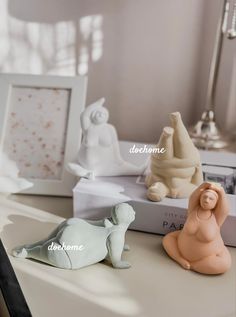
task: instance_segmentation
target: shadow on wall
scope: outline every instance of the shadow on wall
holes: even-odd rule
[[[48,1],[30,0],[21,0],[20,2],[17,0],[9,0],[8,3],[9,14],[13,17],[27,22],[50,23],[52,24],[61,21],[71,21],[72,19],[77,20],[83,16],[92,15],[97,15],[102,11],[108,13],[113,11],[113,5],[110,0],[85,0],[87,1],[79,0],[52,0]]]
[[[53,0],[48,1],[44,0],[24,0],[20,1],[14,0],[0,0],[0,72],[26,73],[33,74],[48,74],[69,76],[78,75],[89,75],[89,82],[87,103],[90,103],[104,95],[110,104],[109,100],[113,100],[113,94],[116,94],[114,87],[118,87],[116,80],[115,71],[118,60],[117,40],[114,36],[117,28],[117,20],[113,16],[118,14],[118,8],[123,1],[117,2],[106,0],[102,0],[98,1],[90,0],[85,1],[81,0]],[[114,74],[110,71],[114,69]]]
[[[48,73],[70,75],[78,74],[83,75],[88,72],[88,66],[89,62],[96,62],[102,57],[103,49],[103,17],[99,12],[104,12],[105,8],[109,10],[109,1],[100,2],[99,8],[96,8],[96,1],[90,1],[91,5],[86,2],[86,7],[83,1],[70,1],[69,5],[67,0],[57,0],[44,2],[32,0],[24,0],[20,1],[14,0],[3,0],[1,4],[1,12],[2,18],[1,32],[2,46],[3,50],[0,56],[1,71],[9,71],[35,73]],[[76,45],[77,41],[81,45]]]
[[[106,98],[106,106],[110,112],[110,122],[118,128],[119,139],[147,142],[156,142],[163,127],[167,120],[167,114],[176,110],[180,111],[186,126],[190,123],[195,103],[195,92],[198,85],[197,76],[199,61],[199,48],[201,44],[201,32],[202,12],[205,4],[205,0],[192,0],[164,1],[148,0],[148,6],[146,0],[121,0],[117,1],[105,0],[49,0],[0,0],[0,71],[5,72],[65,75],[89,75],[89,81],[87,99],[87,105],[102,97]]]

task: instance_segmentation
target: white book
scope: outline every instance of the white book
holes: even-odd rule
[[[77,184],[73,191],[74,216],[87,219],[97,219],[110,216],[111,207],[122,202],[128,202],[133,206],[136,212],[136,220],[131,224],[130,229],[159,234],[165,234],[171,231],[181,229],[185,223],[188,199],[176,199],[166,198],[160,202],[152,202],[146,198],[146,187],[144,183],[144,177],[128,176],[120,177],[97,177],[94,181],[83,179]],[[225,244],[232,246],[236,246],[236,195],[227,195],[230,202],[231,209],[230,213],[222,227],[222,236]],[[236,155],[231,153],[223,153],[215,152],[201,151],[202,163],[215,166],[220,166],[234,168],[236,164]],[[122,153],[125,158],[137,164],[142,164],[144,160],[148,158],[148,154],[141,154],[136,155],[129,153],[129,148],[133,147],[133,143],[123,142],[121,145]]]

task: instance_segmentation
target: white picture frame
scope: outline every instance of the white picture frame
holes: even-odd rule
[[[85,105],[87,82],[87,77],[78,76],[72,77],[15,74],[0,74],[0,94],[1,98],[0,109],[0,150],[4,151],[17,165],[20,171],[19,176],[25,178],[33,183],[33,187],[20,193],[29,194],[49,195],[62,196],[72,196],[72,190],[76,182],[76,177],[69,173],[66,169],[67,164],[76,160],[82,137],[82,132],[80,122],[80,115],[83,110]]]

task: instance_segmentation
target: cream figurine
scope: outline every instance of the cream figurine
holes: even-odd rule
[[[19,172],[19,171],[15,162],[9,159],[7,155],[1,151],[0,152],[0,193],[5,194],[16,193],[31,187],[34,185],[25,179],[18,176]]]
[[[56,267],[66,269],[78,269],[101,261],[105,259],[109,260],[114,268],[124,269],[130,267],[129,263],[122,260],[122,251],[129,249],[125,244],[125,234],[130,224],[135,218],[135,213],[132,207],[126,203],[121,203],[112,208],[111,214],[111,218],[98,221],[87,221],[77,218],[73,218],[66,220],[59,225],[47,238],[35,243],[18,247],[13,250],[13,256],[23,258],[29,258],[41,261]]]
[[[202,183],[203,179],[199,152],[192,142],[182,121],[180,113],[176,112],[170,114],[171,127],[166,127],[164,128],[157,147],[160,148],[165,148],[166,152],[160,153],[152,154],[151,159],[151,167],[150,165],[151,173],[146,178],[146,186],[148,187],[147,196],[151,201],[161,201],[164,197],[177,198],[188,198],[195,188]]]
[[[83,133],[82,143],[78,155],[78,163],[69,163],[67,169],[73,174],[77,176],[92,179],[96,176],[110,176],[133,175],[139,175],[144,171],[145,166],[138,167],[130,163],[123,160],[120,153],[119,144],[117,134],[115,127],[108,123],[109,114],[107,109],[103,105],[106,99],[102,98],[86,108],[81,115],[81,125]]]
[[[182,230],[177,231],[167,234],[163,239],[163,246],[169,256],[179,263],[183,268],[205,274],[221,274],[227,271],[231,266],[231,257],[229,251],[224,245],[220,232],[220,229],[224,222],[229,212],[229,204],[223,188],[219,185],[212,183],[204,183],[194,191],[190,197],[189,202],[187,219]]]

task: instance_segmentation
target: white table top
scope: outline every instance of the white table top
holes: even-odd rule
[[[204,276],[190,271],[186,271],[166,256],[161,245],[162,236],[130,231],[127,234],[127,242],[132,250],[123,254],[124,259],[132,263],[132,267],[127,270],[117,270],[103,263],[98,264],[79,270],[73,271],[59,269],[25,259],[10,258],[27,301],[34,317],[70,316],[97,317],[113,317],[123,316],[146,317],[170,317],[174,316],[189,317],[236,317],[236,248],[229,248],[233,259],[233,264],[231,270],[222,276]],[[12,248],[20,244],[33,242],[46,236],[63,218],[8,200],[0,199],[0,217],[1,237],[9,255]],[[63,201],[65,208],[64,216],[71,217],[71,199],[37,197],[13,196],[12,199],[40,207],[45,206],[48,211],[58,210],[63,215]]]

